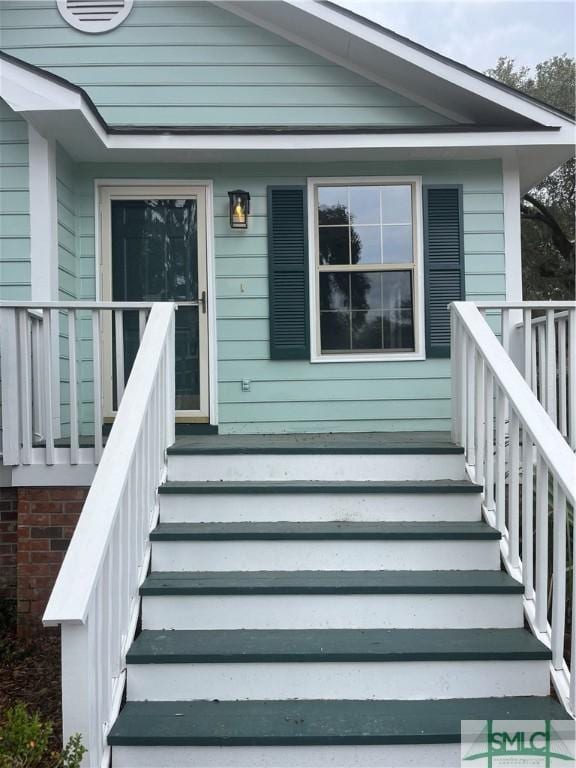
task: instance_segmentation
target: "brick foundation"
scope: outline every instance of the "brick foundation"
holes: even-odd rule
[[[16,488],[0,488],[0,601],[16,601],[17,565],[17,502],[18,496]]]
[[[30,636],[42,629],[41,618],[86,497],[89,488],[67,487],[17,488],[17,586],[16,590],[18,633],[21,637]]]

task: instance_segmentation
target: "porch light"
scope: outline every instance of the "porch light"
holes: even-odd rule
[[[234,229],[247,229],[248,225],[247,217],[250,212],[250,194],[242,190],[228,191],[229,203],[230,227]]]

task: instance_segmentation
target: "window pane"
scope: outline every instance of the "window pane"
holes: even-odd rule
[[[320,291],[320,308],[326,310],[347,309],[350,305],[350,277],[348,272],[333,272],[331,273],[320,273],[320,281],[319,285]]]
[[[410,271],[391,271],[382,273],[383,281],[383,307],[387,310],[393,310],[409,308],[413,307],[412,294],[412,280]]]
[[[350,274],[351,284],[351,307],[356,310],[381,309],[383,305],[382,300],[382,272],[355,272]]]
[[[382,328],[382,312],[356,311],[352,313],[352,349],[359,350],[376,351],[383,349]]]
[[[381,235],[379,226],[363,226],[351,228],[351,254],[352,264],[361,263],[381,263],[381,244],[380,239]]]
[[[401,223],[410,223],[412,219],[411,212],[411,185],[403,185],[401,186],[386,186],[381,188],[382,214],[382,222],[394,224]]]
[[[369,186],[367,187],[350,187],[350,215],[352,224],[367,224],[380,225],[380,187]]]
[[[404,310],[396,310],[384,313],[383,333],[384,337],[384,348],[387,350],[393,350],[414,351],[414,338],[413,313],[411,309]]]
[[[411,225],[399,225],[397,226],[385,226],[382,228],[383,236],[383,257],[384,263],[392,263],[413,262],[412,233],[412,229]]]
[[[321,347],[322,351],[341,351],[350,349],[350,312],[321,311],[320,315],[321,329]]]
[[[319,230],[319,256],[320,264],[349,264],[349,227],[321,227]]]
[[[318,203],[319,209],[318,216],[319,224],[349,224],[348,197],[348,188],[344,187],[318,187]]]

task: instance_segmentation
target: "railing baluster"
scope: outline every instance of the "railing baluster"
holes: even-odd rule
[[[520,470],[519,451],[519,425],[518,418],[514,410],[511,408],[510,417],[509,458],[510,456],[508,485],[509,489],[509,513],[508,518],[509,540],[509,551],[510,565],[514,568],[518,568],[520,564],[519,555],[520,527],[519,510],[519,474]]]
[[[557,323],[558,339],[558,346],[557,350],[558,362],[558,428],[564,437],[568,439],[567,402],[567,390],[568,380],[567,357],[567,320],[561,319]]]
[[[566,597],[566,498],[555,480],[553,494],[553,580],[552,603],[552,643],[553,665],[556,670],[561,670],[563,666],[564,652]]]
[[[475,417],[476,425],[475,432],[476,436],[475,443],[475,482],[483,484],[485,479],[484,460],[485,436],[485,411],[484,388],[485,368],[481,355],[475,354],[475,369],[476,373],[475,380],[475,394],[476,410]]]
[[[576,309],[570,309],[568,313],[568,347],[569,351],[568,366],[568,401],[567,405],[569,416],[568,431],[569,443],[572,449],[576,451]]]
[[[124,361],[124,344],[123,321],[123,313],[121,309],[114,312],[115,330],[116,386],[117,409],[121,401],[124,391],[125,384]]]
[[[459,388],[460,394],[459,402],[460,410],[460,442],[462,446],[467,446],[467,426],[468,422],[467,413],[468,404],[467,399],[468,392],[467,381],[467,347],[468,343],[466,333],[460,325],[459,341],[458,345],[459,349],[458,357],[460,364]]]
[[[43,436],[44,432],[44,405],[43,382],[41,374],[41,361],[42,357],[41,348],[41,321],[35,313],[31,318],[32,333],[31,346],[32,397],[33,407],[33,441],[35,442]]]
[[[523,447],[522,470],[522,563],[523,583],[525,587],[525,597],[529,600],[534,600],[534,579],[533,575],[534,567],[533,563],[534,555],[533,543],[534,527],[534,503],[533,494],[534,452],[532,438],[524,427],[522,434]]]
[[[537,466],[536,511],[536,563],[535,584],[536,606],[536,626],[539,632],[545,632],[547,627],[547,614],[548,604],[547,600],[548,580],[548,469],[542,457],[539,454]]]
[[[530,387],[531,386],[532,378],[532,311],[529,309],[523,311],[523,339],[524,361],[524,377]]]
[[[93,370],[94,412],[94,462],[98,464],[102,454],[102,392],[101,387],[102,383],[101,362],[101,314],[99,310],[92,310],[92,334]]]
[[[556,345],[555,322],[555,314],[553,309],[546,312],[546,388],[547,392],[546,399],[546,409],[553,422],[557,425],[557,408],[556,385]]]
[[[475,371],[475,349],[471,342],[467,347],[467,354],[464,363],[467,369],[466,377],[467,395],[467,401],[468,405],[467,410],[466,447],[467,463],[471,466],[475,466],[476,462],[475,451],[475,394],[476,390]]]
[[[77,342],[76,329],[76,311],[71,308],[68,312],[68,343],[69,365],[70,408],[70,463],[74,465],[78,464],[79,458],[79,437],[78,404],[77,369],[76,346]]]
[[[498,530],[503,533],[505,530],[505,509],[506,487],[506,459],[505,436],[505,420],[506,416],[505,397],[500,388],[496,386],[496,451],[495,474],[496,496],[495,500],[496,518],[496,522]]]
[[[146,324],[146,310],[139,310],[138,314],[139,328],[139,340],[141,343],[144,332]]]
[[[29,317],[26,310],[18,310],[19,351],[20,371],[20,389],[19,396],[21,440],[21,462],[26,465],[31,464],[32,438],[32,395],[31,372],[30,329]]]
[[[504,348],[509,355],[510,352],[511,331],[510,322],[510,310],[506,308],[502,308],[501,313],[501,322],[502,344]]]
[[[45,409],[45,459],[47,465],[54,465],[54,427],[53,404],[53,396],[52,385],[53,381],[52,366],[53,357],[52,314],[51,310],[44,310],[43,317],[43,357],[44,369],[42,373],[44,381]]]
[[[538,373],[538,327],[533,325],[531,332],[531,349],[532,369],[530,386],[534,394],[538,397],[539,376]]]
[[[546,368],[547,361],[546,346],[546,330],[543,324],[537,325],[537,365],[538,387],[538,397],[544,408],[548,411],[547,400],[548,389],[546,385],[547,381]]]
[[[495,438],[494,431],[494,381],[491,373],[487,367],[485,370],[485,401],[486,423],[485,436],[486,434],[486,447],[485,451],[486,461],[485,484],[485,503],[487,511],[494,512],[495,508],[494,481]]]

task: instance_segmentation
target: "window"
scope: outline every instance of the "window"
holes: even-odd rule
[[[391,180],[345,183],[324,180],[313,185],[314,215],[315,328],[317,354],[323,358],[338,356],[378,358],[394,355],[415,356],[418,352],[420,334],[417,327],[418,275],[416,212],[416,182]]]

